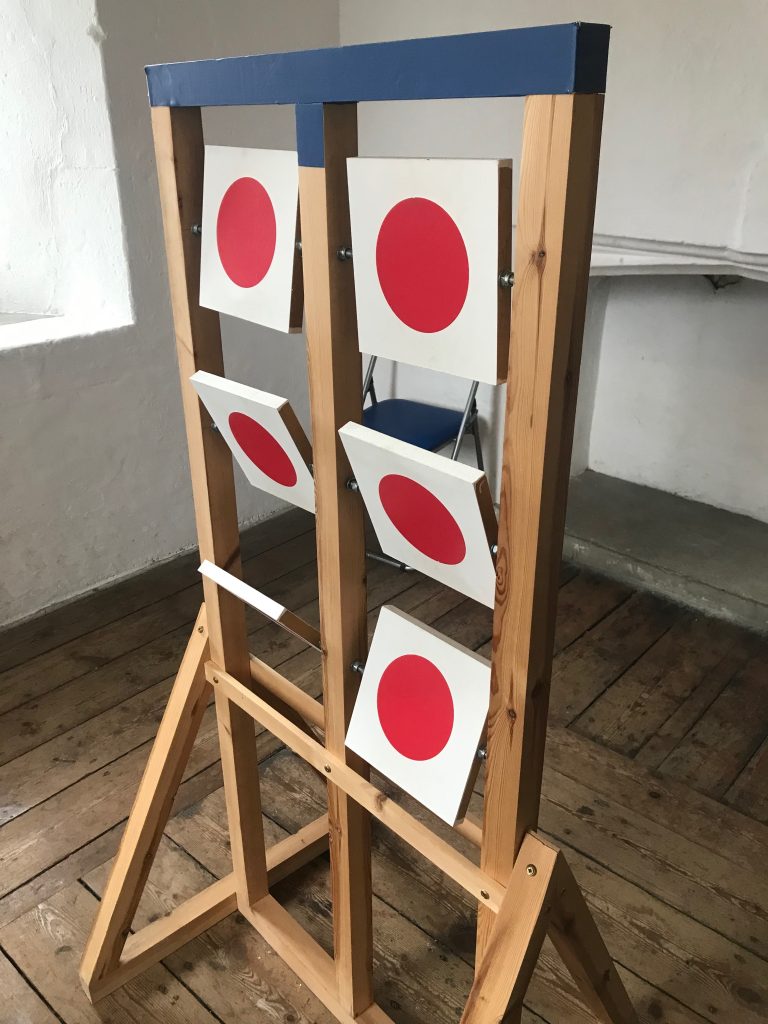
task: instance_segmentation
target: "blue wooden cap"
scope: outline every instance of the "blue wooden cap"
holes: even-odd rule
[[[582,92],[592,93],[605,91],[609,30],[608,25],[574,23],[280,53],[153,65],[146,68],[151,106],[205,106],[299,104],[509,96]]]
[[[296,104],[299,161],[302,165],[322,166],[322,103],[333,103],[456,98],[469,98],[603,92],[605,87],[610,26],[584,23],[555,25],[280,53],[151,65],[146,68],[151,106],[190,107]]]

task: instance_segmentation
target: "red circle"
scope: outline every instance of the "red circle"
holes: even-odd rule
[[[254,465],[273,481],[286,487],[293,487],[297,481],[297,473],[290,457],[277,439],[260,423],[244,413],[234,412],[229,415],[228,422],[236,441]]]
[[[219,208],[216,228],[218,253],[224,270],[232,282],[243,288],[253,287],[265,277],[274,257],[276,242],[276,220],[273,204],[264,186],[254,178],[242,177],[232,183],[224,195]]]
[[[469,285],[469,263],[466,248],[460,230],[450,215],[439,204],[424,198],[408,198],[398,203],[389,210],[380,227],[376,247],[376,264],[379,281],[387,303],[398,318],[410,328],[423,333],[434,333],[445,329],[456,319],[464,305]]]
[[[379,485],[379,496],[385,512],[394,526],[406,540],[424,555],[442,564],[455,565],[463,561],[466,554],[466,544],[459,524],[443,503],[424,486],[409,478],[398,474],[389,474],[381,479]]]
[[[380,679],[377,695],[377,711],[382,728],[388,740],[399,753],[412,760],[423,761],[433,758],[444,749],[452,733],[454,721],[454,707],[450,687],[439,669],[429,660],[419,655],[409,654],[397,658],[388,665]]]

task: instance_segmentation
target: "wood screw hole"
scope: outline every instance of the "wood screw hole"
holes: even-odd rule
[[[330,764],[327,764],[323,766],[326,773],[330,774],[332,769]]]
[[[205,627],[201,626],[199,627],[198,628],[198,633],[203,634],[204,632],[204,628]]]
[[[489,898],[489,893],[487,890],[483,889],[480,892],[481,897],[486,900],[490,899]]]

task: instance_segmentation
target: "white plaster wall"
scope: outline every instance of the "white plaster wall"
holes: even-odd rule
[[[704,278],[659,278],[648,279],[618,278],[610,281],[589,449],[589,467],[601,472],[672,492],[768,521],[768,285],[745,281],[716,293]]]
[[[731,0],[727,5],[710,0],[547,0],[418,0],[340,0],[340,36],[342,44],[573,21],[602,22],[612,26],[602,157],[602,170],[595,231],[602,234],[768,252],[768,138],[764,129],[768,70],[764,45],[768,30],[768,5],[754,0]],[[363,139],[371,146],[389,147],[391,143],[409,154],[422,143],[446,155],[460,155],[473,146],[490,155],[510,151],[510,138],[517,139],[515,100],[415,103],[407,114],[401,104],[370,105],[366,110]],[[512,140],[512,153],[516,157],[519,149]]]
[[[89,323],[129,322],[130,296],[124,250],[115,165],[103,77],[101,72],[100,33],[95,14],[95,0],[69,0],[65,6],[53,0],[6,0],[0,7],[0,30],[3,40],[3,73],[0,77],[0,172],[4,197],[0,229],[0,312],[62,313],[86,310]]]
[[[611,237],[631,237],[765,252],[768,248],[768,151],[763,99],[768,79],[763,43],[768,29],[768,6],[745,0],[726,5],[696,0],[649,0],[644,4],[596,0],[475,0],[471,5],[458,0],[388,0],[340,0],[340,35],[342,44],[576,20],[606,22],[613,25],[595,231]],[[768,336],[768,285],[745,282],[715,294],[705,278],[610,278],[591,281],[571,472],[591,468],[768,520],[768,472],[764,444],[768,431]],[[522,101],[494,100],[362,105],[360,116],[363,155],[511,156],[518,161]],[[466,386],[458,381],[402,366],[376,376],[380,392],[461,405]],[[479,403],[496,490],[503,390],[480,386]]]
[[[116,183],[123,225],[94,202],[90,220],[67,223],[83,252],[91,245],[92,231],[108,231],[112,255],[123,257],[123,298],[131,300],[126,316],[110,329],[89,328],[74,336],[58,336],[68,318],[0,330],[0,621],[10,622],[194,545],[195,536],[169,307],[160,215],[143,67],[146,63],[337,44],[338,38],[337,0],[216,0],[104,0],[59,4],[19,0],[25,11],[36,14],[24,30],[34,34],[28,49],[51,55],[70,72],[80,105],[94,116],[82,122],[84,137],[72,147],[93,145],[92,131],[102,138],[104,94],[109,104],[109,152],[100,155]],[[223,318],[228,374],[291,398],[305,424],[308,418],[303,340]],[[205,119],[208,141],[295,148],[291,110],[281,108],[262,112],[220,111]],[[279,503],[238,480],[240,520],[249,522],[274,512]],[[39,340],[47,331],[55,339],[2,349],[3,331]]]

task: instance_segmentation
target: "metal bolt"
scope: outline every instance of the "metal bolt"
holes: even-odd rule
[[[330,764],[324,764],[324,769],[326,773],[330,774],[332,769]]]
[[[483,899],[487,900],[491,897],[488,891],[484,889],[481,889],[480,894]]]
[[[357,674],[363,675],[362,674],[366,665],[360,660],[355,660],[351,665],[351,670]]]
[[[301,240],[297,240],[295,244],[295,248],[297,252],[301,254],[302,252],[302,242]]]
[[[203,634],[204,632],[204,628],[205,627],[201,626],[199,627],[198,628],[198,633]]]
[[[482,747],[477,750],[476,755],[479,760],[483,761],[487,760],[488,754],[486,748]]]
[[[498,545],[499,544],[495,543],[491,545],[490,550],[493,557],[496,557],[498,553]]]
[[[196,236],[201,236],[202,232],[202,225],[198,223],[191,226],[191,233]]]
[[[353,257],[353,251],[351,246],[344,246],[338,248],[336,252],[337,259],[342,262],[351,261]]]
[[[537,873],[537,869],[535,865],[529,864],[526,868],[526,874],[530,877],[534,877]]]
[[[355,478],[351,478],[347,480],[345,485],[348,490],[355,492],[359,491],[359,486]]]
[[[514,273],[510,270],[501,273],[498,278],[498,283],[501,288],[512,288],[514,284]]]
[[[211,421],[210,426],[211,431],[215,433],[220,433],[218,425],[213,421]]]

